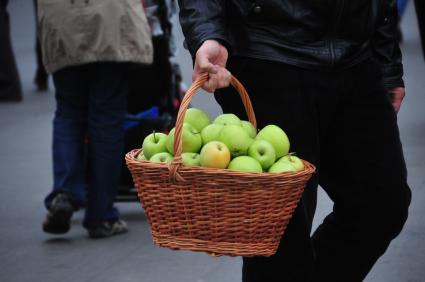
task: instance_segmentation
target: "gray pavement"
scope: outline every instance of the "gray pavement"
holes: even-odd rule
[[[12,0],[9,6],[12,20],[13,41],[24,90],[24,101],[20,103],[0,104],[0,212],[1,216],[0,233],[0,281],[47,281],[97,281],[190,282],[229,282],[240,281],[241,260],[237,258],[213,258],[201,253],[174,251],[153,246],[143,210],[138,203],[118,204],[124,219],[129,222],[130,232],[124,235],[97,241],[89,240],[85,231],[81,226],[82,213],[75,214],[72,231],[61,238],[41,233],[41,223],[45,214],[42,203],[44,195],[49,191],[52,184],[51,165],[51,124],[54,108],[53,89],[46,93],[37,93],[32,82],[35,69],[34,38],[34,16],[30,0]],[[425,281],[425,148],[425,90],[425,64],[421,55],[414,13],[411,4],[402,23],[404,34],[403,50],[406,73],[407,97],[398,118],[409,172],[409,181],[413,191],[413,198],[408,221],[402,234],[392,243],[387,252],[378,262],[366,280],[368,282],[416,282]],[[221,111],[210,95],[200,93],[194,98],[193,105],[204,109],[213,117]],[[331,209],[331,203],[324,193],[320,192],[317,213],[314,223],[315,227]],[[182,67],[186,83],[190,84],[191,59],[184,49],[178,48],[178,60]],[[180,28],[176,26],[177,42],[180,48],[182,40]]]

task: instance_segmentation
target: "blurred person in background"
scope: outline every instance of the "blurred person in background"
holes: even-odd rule
[[[45,92],[48,88],[48,74],[43,64],[42,57],[41,47],[39,38],[38,25],[37,23],[36,28],[36,41],[35,45],[36,53],[36,73],[34,79],[34,83],[36,86],[38,91]],[[38,18],[37,13],[37,1],[39,0],[33,0],[35,11],[36,19]]]
[[[127,232],[126,223],[119,218],[119,214],[113,203],[118,190],[124,146],[124,131],[123,124],[126,111],[126,97],[128,85],[128,72],[132,63],[147,64],[152,62],[153,52],[150,32],[141,0],[38,0],[39,39],[42,47],[43,61],[48,72],[52,74],[54,85],[56,89],[56,109],[53,125],[53,173],[54,177],[53,190],[46,196],[45,203],[48,213],[42,229],[47,233],[60,234],[66,233],[70,228],[70,222],[73,212],[82,205],[86,206],[83,225],[91,238],[101,238]],[[87,136],[88,142],[86,152],[84,140]]]
[[[401,21],[404,13],[409,2],[409,0],[397,0],[398,19],[398,28],[397,32],[398,40],[400,43],[403,41],[403,34],[401,28]]]
[[[401,231],[407,218],[411,195],[397,122],[397,114],[404,96],[403,70],[397,36],[397,9],[395,0],[317,1],[305,0],[267,1],[221,0],[180,0],[180,21],[185,37],[186,44],[194,60],[193,80],[207,72],[210,79],[202,85],[205,90],[213,92],[224,113],[234,113],[242,118],[246,116],[240,97],[233,88],[218,89],[229,85],[230,71],[246,87],[254,107],[259,129],[268,124],[276,124],[285,130],[291,142],[291,150],[317,166],[317,172],[307,186],[300,202],[282,238],[276,254],[270,257],[243,258],[242,277],[243,282],[298,282],[317,281],[358,282],[363,281],[375,263],[386,251],[390,243]],[[334,204],[332,211],[312,234],[312,223],[316,206],[318,183],[325,190]]]
[[[420,35],[424,57],[425,59],[425,1],[421,0],[415,0],[415,6],[419,28]]]
[[[402,42],[403,38],[403,35],[401,30],[400,23],[402,19],[404,13],[406,9],[407,5],[409,1],[407,0],[397,0],[398,18],[398,38],[399,42]]]
[[[400,18],[402,17],[404,13],[406,8],[409,1],[407,0],[397,0],[397,5],[398,13]]]
[[[0,0],[0,102],[15,101],[22,101],[22,92],[20,79],[17,68],[11,41],[10,32],[10,22],[9,15],[7,11],[8,0]]]

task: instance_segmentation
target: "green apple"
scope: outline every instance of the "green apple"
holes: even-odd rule
[[[257,133],[255,128],[252,123],[251,123],[248,121],[242,120],[241,122],[242,126],[251,138],[255,138]]]
[[[218,115],[214,121],[215,124],[230,125],[236,125],[241,126],[241,121],[236,115],[229,113]]]
[[[223,125],[219,124],[211,124],[207,126],[201,131],[201,135],[203,144],[206,144],[210,142],[211,141],[217,141],[218,139],[219,133],[220,131],[223,127]]]
[[[279,161],[275,163],[269,168],[268,172],[273,173],[289,172],[293,172],[296,171],[296,170],[292,163],[284,161]]]
[[[267,141],[263,140],[255,140],[250,146],[248,150],[248,155],[257,160],[261,165],[263,169],[263,170],[267,170],[270,166],[274,164],[276,159],[276,155],[274,147]]]
[[[211,141],[202,147],[200,154],[200,162],[201,166],[215,168],[222,168],[222,169],[227,167],[230,161],[231,157],[230,151],[224,143],[217,141]]]
[[[146,161],[147,159],[143,153],[139,153],[136,159],[139,160],[141,160]]]
[[[184,122],[188,123],[191,125],[200,132],[208,125],[211,124],[211,121],[207,114],[201,110],[196,108],[188,108],[186,112],[184,120]]]
[[[229,149],[231,153],[232,158],[237,156],[246,155],[249,147],[253,143],[253,139],[249,137],[245,130],[241,126],[233,125],[227,125],[222,128],[219,134],[219,141],[223,142]]]
[[[145,138],[142,145],[143,149],[143,153],[147,159],[150,159],[154,154],[167,151],[166,146],[167,135],[163,133],[158,133],[154,132],[145,137]]]
[[[297,171],[303,170],[304,168],[304,164],[302,160],[296,156],[291,154],[289,154],[279,159],[278,162],[287,162],[293,165],[294,169]]]
[[[257,135],[255,139],[258,140],[265,140],[269,142],[274,147],[276,154],[276,158],[280,158],[288,154],[290,146],[290,143],[288,138],[285,132],[279,127],[275,125],[268,125],[262,129]]]
[[[231,160],[231,161],[228,167],[228,169],[241,171],[246,172],[263,172],[262,167],[260,163],[255,159],[249,156],[239,156]]]
[[[182,153],[187,152],[197,153],[200,151],[202,144],[202,140],[200,132],[194,128],[194,127],[187,123],[183,123],[182,134]],[[169,153],[173,154],[174,156],[174,140],[175,128],[173,128],[170,132],[167,138],[166,143],[166,147]]]
[[[184,166],[200,166],[200,155],[197,153],[187,153],[187,152],[181,154],[182,158],[182,162]]]
[[[172,161],[173,160],[173,156],[170,153],[166,152],[162,152],[154,155],[148,160],[152,162],[163,163],[168,163]]]

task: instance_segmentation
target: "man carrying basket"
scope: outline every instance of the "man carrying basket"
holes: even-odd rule
[[[291,141],[291,150],[317,167],[317,174],[311,179],[274,256],[266,258],[261,257],[243,258],[243,282],[304,281],[362,281],[393,239],[399,234],[407,218],[411,195],[407,182],[407,173],[397,123],[397,114],[404,96],[403,73],[400,50],[397,41],[397,13],[395,0],[320,1],[316,0],[248,0],[180,0],[180,21],[186,38],[185,42],[195,61],[193,76],[194,81],[204,73],[209,73],[209,79],[202,87],[212,93],[224,111],[244,117],[245,113],[237,94],[232,88],[220,89],[228,86],[231,72],[248,89],[260,129],[266,124],[276,124],[285,130]],[[319,183],[334,202],[333,210],[310,236],[316,204],[317,187]]]

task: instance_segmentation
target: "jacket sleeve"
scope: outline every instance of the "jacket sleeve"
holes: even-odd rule
[[[383,0],[385,3],[385,9],[382,11],[384,15],[376,30],[372,42],[375,57],[381,65],[384,86],[388,89],[391,89],[397,87],[404,87],[403,76],[402,54],[399,46],[398,33],[398,15],[396,1],[394,0]]]
[[[218,40],[222,44],[230,51],[230,45],[227,35],[226,37],[225,16],[225,4],[226,0],[178,0],[180,9],[179,16],[180,22],[185,39],[185,46],[191,53],[192,57],[195,57],[196,52],[205,40],[212,39]]]

